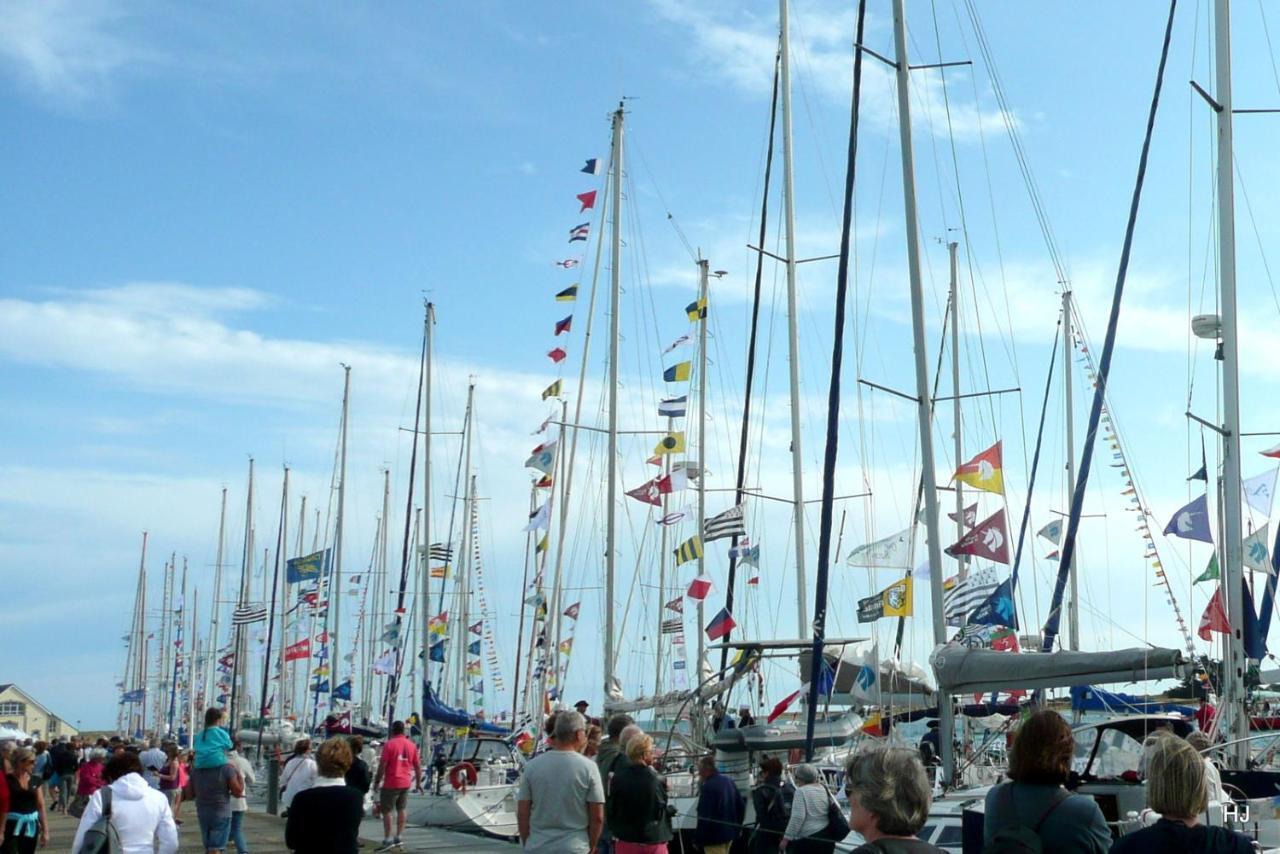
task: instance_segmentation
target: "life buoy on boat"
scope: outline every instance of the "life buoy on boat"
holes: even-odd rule
[[[477,769],[470,763],[465,761],[459,763],[452,768],[448,774],[448,778],[451,785],[455,790],[465,790],[468,786],[475,785],[478,780]]]

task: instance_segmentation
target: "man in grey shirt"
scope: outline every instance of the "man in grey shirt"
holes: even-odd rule
[[[520,776],[517,797],[517,814],[519,835],[526,852],[586,854],[595,850],[602,829],[604,795],[600,775],[595,763],[581,754],[586,744],[586,725],[583,716],[570,710],[556,714],[551,750],[533,759]]]
[[[219,854],[225,850],[229,840],[232,820],[231,799],[244,797],[243,779],[234,764],[229,763],[218,767],[193,769],[190,773],[195,792],[196,809],[202,840],[206,854]]]

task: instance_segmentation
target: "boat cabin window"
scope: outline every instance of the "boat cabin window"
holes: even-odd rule
[[[1072,771],[1081,775],[1085,773],[1098,736],[1098,731],[1095,727],[1077,730],[1074,734],[1075,745],[1072,763]]]
[[[1118,729],[1104,729],[1100,736],[1097,755],[1091,771],[1093,776],[1099,778],[1118,778],[1127,771],[1139,772],[1143,755],[1142,743]]]
[[[464,760],[474,763],[488,763],[510,759],[510,751],[503,742],[495,740],[487,740],[469,739],[452,742],[445,750],[445,757],[450,764]]]

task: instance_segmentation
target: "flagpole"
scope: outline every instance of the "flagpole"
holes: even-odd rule
[[[1074,495],[1076,480],[1072,373],[1073,349],[1073,320],[1070,287],[1066,286],[1062,295],[1062,306],[1064,330],[1063,342],[1065,435],[1067,466],[1067,495]],[[1073,552],[1068,566],[1070,598],[1068,613],[1068,643],[1071,650],[1079,650],[1079,605],[1076,563]]]
[[[562,563],[557,559],[550,598],[551,602],[545,625],[555,627],[554,635],[555,641],[554,648],[546,652],[555,663],[554,671],[557,688],[562,689],[562,670],[567,670],[567,664],[561,665],[560,645],[563,624]],[[567,481],[565,474],[565,449],[563,441],[567,427],[562,426],[557,441],[554,468],[558,468],[558,472],[553,478],[551,487],[548,493],[548,501],[553,502],[553,508],[559,491],[559,521],[558,536],[562,544],[567,524],[567,514],[568,506],[564,498]],[[561,420],[564,426],[567,422],[567,400],[561,400]],[[549,511],[547,531],[549,537],[551,524]],[[548,639],[553,635],[548,632]]]
[[[345,498],[346,486],[351,367],[343,363],[344,383],[341,424],[340,475],[338,487],[338,503],[335,527],[333,579],[326,589],[328,603],[327,607],[332,616],[333,630],[329,646],[330,687],[329,710],[334,712],[333,690],[341,681],[341,663],[343,659],[341,649],[341,619],[342,605],[341,601]]]
[[[962,420],[960,382],[960,357],[958,283],[958,242],[952,241],[947,244],[949,255],[949,274],[951,310],[952,377],[954,400],[953,440],[955,465],[959,467],[964,459],[963,452]],[[965,532],[965,523],[963,483],[958,479],[954,481],[956,517],[956,541],[963,539]],[[961,554],[958,558],[958,580],[963,581],[968,575],[968,557]]]
[[[947,636],[943,607],[941,538],[939,528],[936,474],[933,444],[930,387],[926,351],[923,287],[922,283],[910,108],[909,73],[904,0],[893,0],[897,92],[910,294],[911,300],[918,428],[921,447],[922,486],[925,505],[934,644],[946,644]],[[950,697],[939,695],[939,734],[944,780],[949,786],[954,772],[953,738],[954,714]]]
[[[611,199],[612,225],[610,278],[611,282],[609,361],[606,524],[606,550],[604,666],[604,696],[607,703],[615,683],[615,602],[617,466],[619,324],[621,281],[621,187],[623,147],[623,106],[621,102],[613,117],[612,161],[614,194]]]
[[[272,570],[270,600],[267,610],[267,635],[263,661],[263,670],[259,703],[259,720],[257,736],[257,759],[261,760],[263,753],[263,735],[267,714],[269,696],[271,663],[275,622],[274,617],[285,545],[285,535],[287,522],[289,469],[287,465],[283,468],[283,478],[281,498],[279,527],[275,560]]]
[[[797,588],[797,637],[805,637],[807,625],[807,585],[805,569],[805,539],[802,447],[801,443],[797,299],[796,284],[794,186],[788,0],[780,0],[780,66],[783,152],[783,200],[785,229],[790,399],[791,445],[794,515],[794,530]],[[702,646],[701,630],[699,636],[699,650]]]
[[[705,535],[706,513],[705,503],[706,415],[707,360],[706,355],[709,274],[709,261],[704,258],[698,258],[699,282],[698,312],[699,336],[698,401],[698,460],[699,472],[697,494],[697,534],[700,544],[698,559],[698,577],[705,577],[705,560],[706,544],[703,540]],[[696,614],[697,630],[696,673],[701,677],[705,656],[705,596],[697,599]],[[690,709],[697,718],[693,723],[693,731],[697,736],[702,734],[703,703],[699,701]],[[686,456],[686,478],[688,473]]]
[[[296,665],[290,669],[286,661],[286,671],[288,675],[286,682],[288,689],[288,708],[296,713],[297,709],[296,684]],[[305,528],[307,497],[304,493],[300,498],[299,520],[297,548],[300,553],[305,547]],[[309,618],[305,624],[305,636],[308,640],[308,648],[310,647],[313,622]],[[289,588],[286,582],[285,589],[287,597]],[[296,618],[297,623],[302,621],[303,617]],[[296,605],[296,601],[289,604]]]
[[[277,720],[284,721],[286,713],[286,662],[285,657],[288,640],[288,615],[289,609],[287,575],[286,575],[288,551],[287,515],[288,509],[288,491],[287,487],[288,469],[286,465],[285,474],[284,499],[282,505],[280,527],[280,541],[277,555],[275,574],[273,578],[273,598],[275,594],[274,585],[279,584],[281,589],[279,600],[280,635],[278,669],[276,676],[276,695],[275,716]]]
[[[465,440],[463,469],[464,475],[463,513],[464,522],[460,544],[460,558],[457,585],[459,598],[458,607],[460,616],[459,631],[460,642],[455,644],[457,667],[455,674],[456,697],[454,702],[461,708],[466,708],[466,669],[469,626],[469,574],[471,570],[471,538],[472,528],[471,517],[473,480],[472,475],[472,427],[469,423]],[[470,408],[474,392],[474,382],[468,388],[468,408]]]
[[[521,691],[521,660],[524,648],[525,606],[523,600],[529,584],[529,572],[531,564],[536,564],[537,552],[529,545],[538,541],[537,530],[526,534],[521,600],[515,661],[515,670],[512,693],[512,730],[515,730],[518,709],[523,694],[528,694]],[[530,488],[529,513],[533,513],[536,507],[537,487],[535,482]],[[530,680],[526,670],[526,683]],[[530,668],[531,664],[532,651],[530,652]]]

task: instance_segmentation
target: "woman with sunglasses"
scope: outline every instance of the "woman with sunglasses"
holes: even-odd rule
[[[881,748],[860,751],[846,761],[846,788],[850,809],[850,827],[868,843],[854,850],[853,854],[943,854],[943,850],[914,836],[926,822],[931,802],[931,787],[917,750],[904,748]]]
[[[32,780],[35,763],[35,755],[30,749],[19,748],[10,755],[12,771],[5,776],[9,797],[9,805],[4,828],[4,841],[0,849],[3,854],[33,854],[38,846],[47,846],[49,840],[47,816],[42,786]]]

